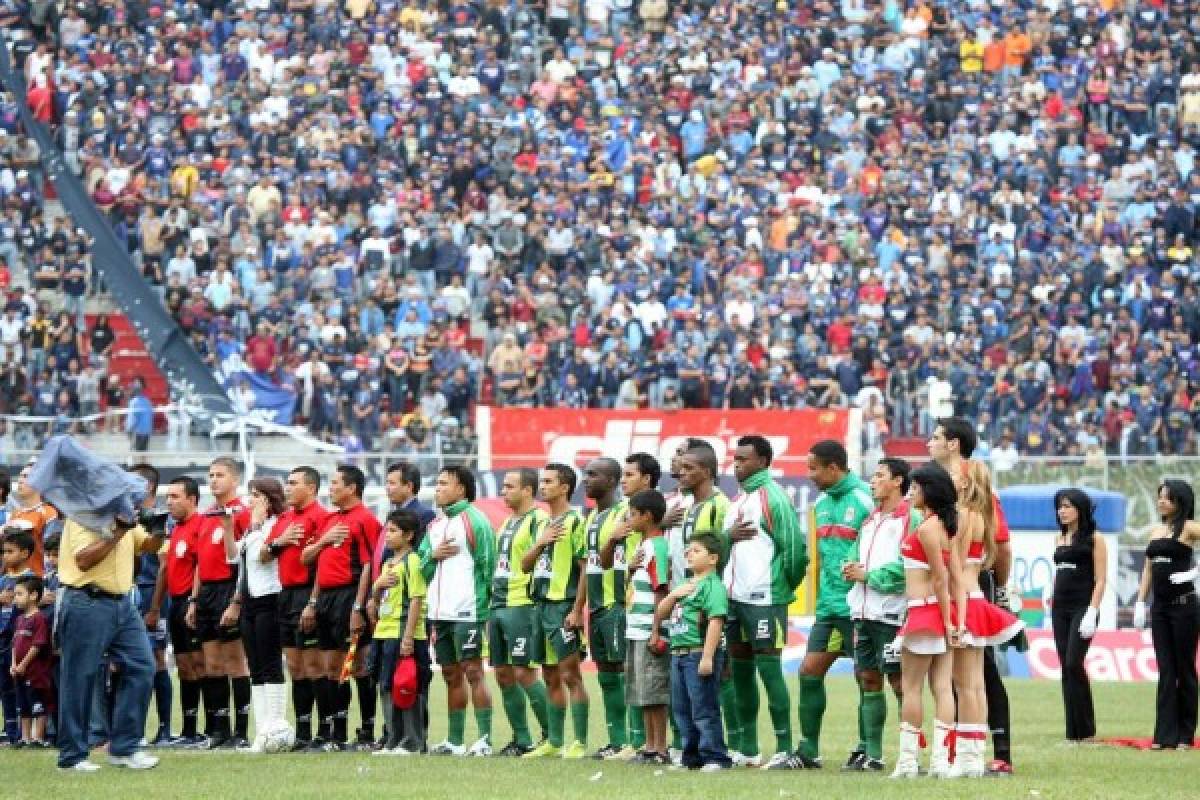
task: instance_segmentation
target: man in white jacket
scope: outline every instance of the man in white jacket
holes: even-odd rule
[[[893,644],[906,612],[904,573],[900,552],[902,538],[920,522],[920,516],[904,499],[909,487],[910,465],[902,459],[883,458],[869,481],[877,507],[862,525],[855,546],[843,568],[844,578],[854,582],[846,598],[854,621],[854,652],[855,668],[863,693],[859,723],[860,742],[845,768],[863,771],[883,771],[882,739],[887,713],[887,703],[883,688],[883,675],[887,677],[898,699],[901,694],[899,650]]]

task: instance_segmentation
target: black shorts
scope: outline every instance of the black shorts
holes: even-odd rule
[[[189,594],[184,594],[171,597],[168,614],[168,630],[172,648],[176,656],[199,652],[201,648],[201,643],[197,631],[189,627],[185,621],[185,616],[189,606]]]
[[[201,583],[196,612],[197,632],[201,642],[229,642],[240,641],[240,626],[222,627],[220,623],[236,592],[236,581],[232,580],[225,581]]]
[[[15,682],[15,689],[18,712],[20,717],[34,718],[48,716],[54,712],[54,694],[50,688],[32,686],[29,681],[19,677]]]
[[[280,631],[280,641],[283,648],[314,649],[318,644],[318,638],[315,630],[310,633],[304,633],[300,626],[300,617],[306,607],[312,592],[312,586],[284,587],[278,597],[278,616]]]
[[[322,589],[317,601],[316,612],[316,631],[319,649],[323,651],[345,651],[349,649],[351,639],[350,630],[350,620],[357,594],[357,585],[351,585],[330,589]]]

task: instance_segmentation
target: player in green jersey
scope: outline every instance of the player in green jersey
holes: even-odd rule
[[[581,636],[586,595],[584,586],[585,528],[582,516],[569,505],[577,482],[575,469],[566,464],[550,463],[543,470],[540,481],[540,493],[549,510],[548,523],[540,528],[533,545],[522,556],[521,569],[532,575],[531,590],[535,614],[534,659],[541,663],[543,677],[549,693],[547,740],[523,757],[528,758],[555,757],[582,758],[586,752],[589,705],[580,670]],[[575,740],[564,750],[564,729],[569,698]]]
[[[818,556],[817,599],[814,623],[810,633],[807,652],[801,666],[799,682],[799,717],[802,740],[788,763],[789,768],[820,769],[819,740],[826,703],[825,676],[838,657],[853,655],[854,635],[847,595],[853,583],[843,576],[842,566],[850,562],[861,527],[874,509],[874,500],[869,486],[850,470],[846,449],[839,441],[825,440],[813,444],[808,455],[808,475],[822,492],[813,507],[812,520]],[[866,750],[861,690],[858,718],[861,740],[845,764],[852,769]]]
[[[600,458],[589,461],[584,470],[585,495],[596,504],[586,519],[587,552],[586,557],[586,596],[589,613],[589,650],[597,668],[604,706],[609,743],[593,755],[598,758],[616,757],[625,748],[627,731],[624,677],[625,647],[625,614],[624,603],[628,571],[627,552],[632,553],[641,541],[635,533],[623,541],[611,540],[611,535],[620,523],[625,512],[617,507],[616,495],[622,467],[612,458]]]
[[[506,714],[514,734],[514,740],[500,751],[499,755],[518,757],[530,752],[533,744],[526,714],[526,698],[533,709],[545,739],[548,728],[546,687],[538,677],[533,654],[535,648],[535,614],[530,593],[531,571],[523,568],[524,555],[533,547],[535,539],[548,520],[548,515],[534,504],[534,497],[538,482],[538,472],[530,467],[505,473],[501,490],[502,499],[513,513],[501,528],[497,537],[496,567],[492,584],[491,611],[488,626],[490,657]]]
[[[680,458],[678,464],[678,476],[681,489],[689,493],[692,498],[692,505],[685,511],[682,523],[682,540],[685,548],[692,536],[708,533],[718,536],[719,541],[724,539],[723,530],[726,512],[729,506],[729,500],[716,483],[718,468],[715,452],[708,445],[687,450]],[[727,554],[728,542],[722,541],[726,548],[722,556],[723,561]]]

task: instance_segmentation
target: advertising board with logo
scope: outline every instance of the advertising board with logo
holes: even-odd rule
[[[479,441],[478,467],[481,474],[481,495],[493,495],[506,469],[557,462],[581,467],[594,457],[610,457],[620,461],[637,451],[655,455],[665,472],[678,446],[689,437],[703,438],[713,446],[721,472],[720,486],[731,498],[739,491],[731,475],[736,441],[751,432],[768,438],[773,450],[772,472],[790,494],[804,524],[809,506],[818,493],[807,477],[806,459],[810,447],[818,441],[832,439],[846,444],[851,463],[858,463],[860,451],[860,413],[855,410],[830,410],[812,409],[789,411],[724,410],[695,409],[682,411],[569,409],[524,409],[479,407],[476,418]],[[813,581],[806,582],[790,612],[801,615],[811,612]],[[675,482],[664,476],[660,489],[672,489]]]
[[[1085,663],[1090,679],[1098,681],[1131,682],[1153,682],[1158,680],[1159,673],[1150,630],[1123,629],[1112,631],[1098,631],[1093,638]],[[1061,680],[1061,664],[1058,658],[1052,630],[1028,630],[1029,649],[1025,654],[1009,651],[1008,663],[1012,676],[1054,680]]]
[[[856,413],[846,410],[811,409],[788,411],[720,410],[693,409],[680,411],[572,409],[527,409],[479,407],[476,422],[480,440],[479,468],[500,470],[554,461],[581,466],[589,459],[605,455],[620,460],[635,452],[648,452],[666,466],[681,442],[688,437],[701,437],[713,445],[723,474],[730,474],[737,438],[753,432],[767,437],[775,453],[773,468],[780,476],[805,476],[807,450],[818,440],[832,439],[845,443],[855,464],[860,443],[855,428]]]

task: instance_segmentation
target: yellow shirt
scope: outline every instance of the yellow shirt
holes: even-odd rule
[[[426,594],[426,584],[420,569],[420,558],[415,552],[411,551],[402,558],[389,561],[383,568],[383,572],[390,573],[398,579],[396,585],[382,593],[378,611],[378,621],[372,638],[379,639],[398,639],[402,637],[406,624],[411,602],[415,598],[424,598]],[[426,627],[423,610],[414,627],[414,640],[426,640]]]
[[[186,198],[190,198],[199,182],[199,173],[197,169],[189,164],[185,164],[176,168],[171,175],[170,184],[172,189],[177,193],[182,195]]]
[[[78,524],[69,518],[64,527],[60,548],[59,577],[62,585],[78,588],[83,588],[89,585],[101,591],[113,594],[128,594],[132,588],[134,572],[134,560],[150,536],[140,525],[126,533],[108,555],[89,570],[81,570],[76,563],[76,555],[89,546],[101,540],[99,534]]]
[[[960,56],[961,68],[964,73],[976,73],[981,71],[983,64],[984,46],[979,42],[968,39],[964,39],[960,45]]]

